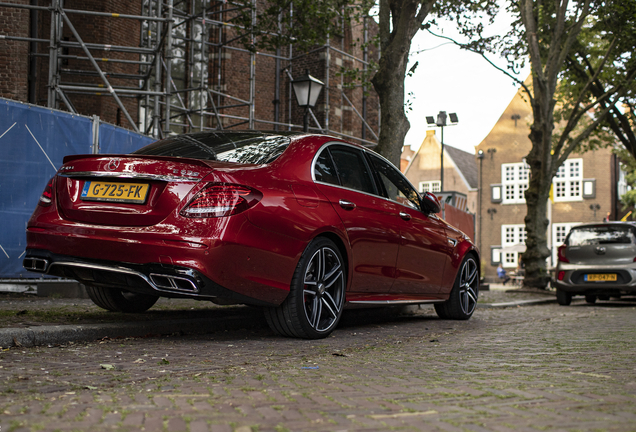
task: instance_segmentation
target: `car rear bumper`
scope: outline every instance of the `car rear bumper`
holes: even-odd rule
[[[271,306],[275,303],[249,297],[223,287],[196,270],[188,267],[160,264],[162,263],[137,264],[95,260],[51,253],[50,251],[35,249],[27,249],[23,263],[24,267],[31,271],[62,277],[74,279],[86,285],[121,289],[137,293],[154,295],[166,297],[177,297],[216,301],[222,303],[243,303],[264,306]]]
[[[560,290],[574,294],[587,295],[607,295],[636,294],[636,270],[623,267],[606,268],[580,267],[581,266],[572,269],[558,268],[556,272],[556,279],[553,285]],[[616,275],[616,281],[586,281],[584,276],[590,274],[612,274]],[[564,273],[559,281],[559,272],[564,272]]]
[[[38,221],[27,228],[27,252],[24,263],[30,271],[70,277],[91,285],[116,286],[138,292],[148,290],[155,295],[170,296],[182,295],[203,298],[234,297],[231,292],[247,300],[243,303],[277,305],[286,299],[298,259],[306,246],[306,242],[256,227],[241,214],[224,219],[215,225],[196,220],[190,222],[189,230],[199,235],[186,235],[177,225],[165,223],[155,227],[126,227],[94,226],[70,222],[56,217],[49,221]],[[108,274],[110,281],[104,278],[93,280],[89,272],[101,275]],[[198,275],[205,284],[192,284],[193,275]],[[118,282],[122,278],[127,282]]]

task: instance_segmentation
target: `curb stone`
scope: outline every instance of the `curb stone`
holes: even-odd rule
[[[555,298],[546,298],[542,299],[522,300],[517,301],[496,303],[486,304],[477,304],[478,308],[501,308],[508,307],[523,306],[539,304],[555,303],[557,302]]]
[[[264,318],[259,314],[253,317],[242,316],[217,318],[168,320],[145,322],[130,322],[75,325],[46,325],[23,328],[10,328],[0,329],[0,347],[6,348],[16,346],[28,347],[65,344],[69,342],[92,341],[108,338],[138,337],[164,335],[177,333],[202,334],[220,331],[241,329],[247,326],[255,326],[261,323],[265,326]]]
[[[264,318],[260,313],[252,317],[246,316],[194,319],[163,320],[157,321],[70,325],[45,325],[22,328],[10,328],[0,329],[0,347],[4,348],[17,346],[30,347],[52,345],[59,345],[71,342],[86,342],[109,338],[139,337],[164,335],[178,333],[203,334],[227,330],[234,330],[261,325],[267,327]],[[547,299],[523,300],[510,302],[486,304],[478,304],[477,308],[500,308],[549,303],[554,303],[557,299],[551,298]]]

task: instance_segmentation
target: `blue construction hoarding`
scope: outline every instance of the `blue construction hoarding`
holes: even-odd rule
[[[26,224],[37,203],[39,198],[49,179],[53,177],[62,164],[64,156],[73,154],[108,153],[127,153],[135,150],[155,140],[154,139],[114,126],[99,122],[99,118],[92,118],[25,104],[0,98],[0,278],[21,278],[38,277],[42,275],[26,271],[21,265],[26,245]]]

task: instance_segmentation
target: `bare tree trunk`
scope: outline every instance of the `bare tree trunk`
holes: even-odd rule
[[[527,212],[525,219],[527,237],[526,242],[527,247],[523,257],[526,274],[524,284],[531,287],[544,288],[548,285],[550,278],[546,268],[546,260],[550,255],[550,251],[547,245],[547,230],[549,223],[547,216],[547,206],[552,179],[556,172],[555,159],[551,151],[554,126],[554,97],[556,81],[533,73],[533,82],[534,96],[532,100],[534,119],[529,137],[532,143],[532,148],[525,160],[530,167],[530,175],[529,186],[525,193]]]
[[[400,164],[401,149],[404,143],[405,136],[410,128],[410,124],[405,114],[404,105],[405,96],[404,83],[410,45],[410,40],[403,42],[402,47],[392,47],[391,52],[384,51],[380,59],[378,71],[372,79],[372,83],[379,97],[381,109],[381,126],[378,145],[375,150],[397,166]],[[408,55],[401,55],[404,51]]]
[[[550,279],[546,266],[546,259],[551,255],[547,245],[547,228],[549,223],[546,212],[550,189],[556,170],[573,148],[560,154],[559,147],[553,152],[554,114],[558,79],[566,58],[580,30],[589,9],[589,0],[584,0],[584,6],[573,26],[567,19],[569,0],[559,0],[552,4],[554,11],[545,11],[540,2],[533,0],[521,0],[518,4],[520,14],[524,27],[532,71],[532,93],[528,92],[530,99],[534,118],[529,137],[533,147],[526,158],[530,168],[529,186],[525,193],[527,212],[525,219],[527,237],[526,242],[526,251],[523,256],[525,271],[524,285],[545,289]],[[547,51],[539,33],[539,18],[544,12],[555,18],[550,36],[551,40]]]
[[[376,150],[397,166],[399,166],[402,146],[410,125],[404,110],[405,97],[404,83],[412,39],[420,28],[423,21],[429,13],[435,0],[430,0],[421,2],[417,0],[380,0],[379,27],[379,32],[381,56],[376,74],[372,79],[372,83],[380,99],[381,113],[381,127],[378,146]]]

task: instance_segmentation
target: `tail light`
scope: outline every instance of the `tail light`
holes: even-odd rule
[[[52,202],[53,191],[54,177],[48,181],[47,185],[41,195],[38,204],[44,206],[50,206]]]
[[[194,198],[181,210],[180,214],[185,217],[205,218],[230,216],[245,211],[260,201],[262,194],[256,190],[246,186],[230,184],[211,184],[196,194]]]
[[[559,271],[557,277],[557,278],[559,281],[563,281],[565,277],[565,271]]]
[[[570,262],[568,258],[565,255],[565,253],[566,245],[562,245],[558,247],[558,261],[561,262],[569,263]]]

